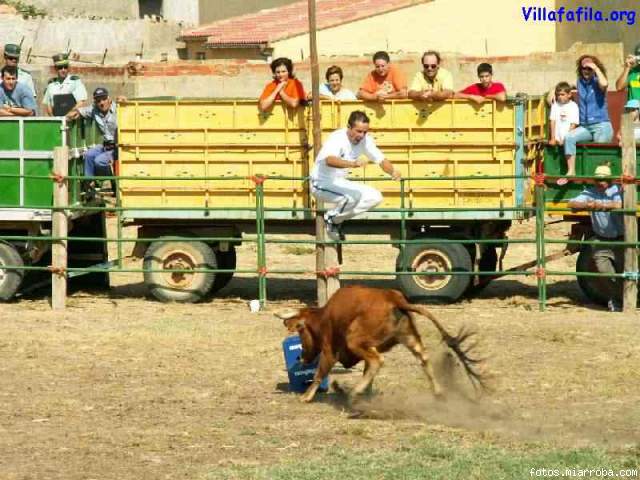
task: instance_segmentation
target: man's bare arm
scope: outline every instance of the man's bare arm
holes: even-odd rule
[[[371,93],[361,88],[361,89],[358,90],[357,97],[358,98],[362,100],[369,101],[377,101],[379,96],[375,93]]]

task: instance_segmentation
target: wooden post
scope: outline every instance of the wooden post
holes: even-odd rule
[[[52,215],[52,237],[67,237],[68,233],[68,221],[66,208],[68,207],[68,169],[69,151],[68,147],[67,146],[54,148],[54,167],[53,169],[55,177],[62,178],[62,181],[55,181],[53,187],[53,204],[55,208]],[[52,308],[55,310],[65,309],[66,305],[67,285],[67,277],[66,273],[67,263],[67,240],[54,241],[52,245]]]
[[[622,135],[622,173],[624,177],[635,178],[637,174],[636,167],[636,149],[631,112],[625,112],[622,117],[621,131]],[[638,226],[636,214],[637,208],[637,190],[635,182],[623,184],[623,208],[634,212],[624,214],[624,236],[625,242],[637,242],[638,237],[637,230]],[[623,284],[623,312],[634,312],[637,306],[637,278],[626,278]],[[638,273],[638,252],[636,247],[628,245],[625,249],[624,262],[624,272]]]
[[[321,149],[321,120],[319,90],[319,70],[316,35],[316,15],[315,0],[308,0],[311,75],[312,83],[312,111],[313,151],[314,159]],[[330,268],[338,267],[338,257],[336,244],[316,244],[316,271],[323,272]],[[319,306],[323,306],[339,287],[339,281],[337,276],[327,276],[317,275],[317,300]],[[325,241],[325,222],[321,212],[324,206],[322,201],[317,201],[316,228],[316,240]]]

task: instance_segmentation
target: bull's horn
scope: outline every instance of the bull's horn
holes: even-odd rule
[[[294,317],[298,315],[298,310],[288,309],[280,312],[275,312],[275,315],[280,318],[284,320],[286,320]]]

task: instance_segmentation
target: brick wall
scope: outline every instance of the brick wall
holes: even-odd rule
[[[495,57],[472,57],[443,53],[443,66],[452,72],[456,90],[476,81],[476,67],[478,63],[486,61],[493,64],[495,80],[503,82],[510,93],[523,92],[531,94],[541,94],[563,80],[575,83],[575,60],[584,53],[591,53],[600,57],[608,68],[611,85],[619,75],[623,51],[620,43],[586,45],[578,44],[568,51],[532,54],[523,56]],[[162,64],[141,64],[138,72],[131,76],[137,96],[156,96],[163,95],[190,97],[257,97],[271,77],[271,73],[266,62],[242,61],[214,62],[182,62]],[[361,57],[332,57],[320,59],[321,81],[327,67],[334,64],[341,65],[345,74],[344,85],[354,91],[371,68],[370,58]],[[418,55],[395,57],[391,58],[406,74],[410,81],[419,67]],[[307,89],[311,87],[309,63],[297,63],[294,70]]]

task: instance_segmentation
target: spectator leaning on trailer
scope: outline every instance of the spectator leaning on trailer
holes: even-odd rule
[[[296,108],[300,103],[305,101],[306,97],[302,83],[294,76],[293,63],[289,58],[281,57],[272,61],[270,66],[273,76],[273,80],[266,85],[259,99],[259,110],[265,111],[272,107],[276,101],[281,101],[289,107]]]
[[[36,105],[32,92],[26,84],[17,82],[18,73],[16,67],[10,66],[5,66],[1,69],[2,83],[0,86],[0,116],[31,116],[35,115]]]
[[[627,56],[624,63],[622,72],[616,81],[616,88],[618,91],[622,91],[626,88],[628,91],[627,100],[640,100],[640,43],[635,46],[634,53]]]
[[[395,180],[399,180],[401,175],[377,147],[373,139],[367,134],[370,120],[363,111],[354,111],[349,115],[347,128],[339,129],[333,132],[324,143],[317,157],[310,176],[311,192],[318,199],[336,206],[325,213],[326,231],[329,238],[333,240],[343,239],[341,228],[342,222],[376,207],[382,200],[382,195],[378,190],[359,182],[353,182],[346,178],[351,168],[365,166],[367,161],[359,158],[365,155],[370,160],[378,165]]]
[[[6,66],[13,66],[17,68],[18,74],[18,82],[21,83],[26,84],[33,93],[34,98],[36,98],[37,94],[32,75],[27,71],[18,66],[21,50],[21,46],[14,44],[6,44],[4,47],[4,58]]]
[[[117,125],[117,105],[110,97],[106,88],[99,87],[94,90],[93,97],[94,102],[92,106],[75,107],[65,116],[71,120],[79,117],[90,118],[95,121],[103,136],[103,144],[91,148],[84,154],[84,175],[88,177],[93,177],[97,175],[110,175],[113,162],[117,153],[116,147]],[[92,190],[95,185],[95,181],[91,180],[88,187]]]
[[[44,113],[48,116],[65,116],[72,108],[86,105],[87,92],[85,87],[80,78],[76,75],[69,74],[70,61],[67,54],[57,54],[52,57],[57,74],[55,78],[50,79],[43,99]]]
[[[377,101],[382,102],[393,99],[403,99],[407,98],[407,84],[405,76],[400,69],[393,65],[387,52],[383,51],[378,51],[373,56],[374,70],[369,73],[361,85],[358,92],[358,98],[367,101]]]
[[[343,101],[356,101],[357,99],[356,95],[350,90],[342,86],[343,72],[339,66],[333,65],[327,69],[325,76],[327,82],[319,85],[319,95],[321,99]]]
[[[432,49],[423,54],[421,60],[422,70],[416,73],[409,88],[408,97],[415,100],[434,101],[444,100],[453,97],[453,79],[451,73],[440,66],[441,60],[440,54]]]
[[[506,88],[502,83],[493,81],[493,71],[492,66],[488,63],[480,63],[477,68],[477,74],[479,82],[468,86],[460,92],[455,93],[454,98],[458,98],[467,99],[479,104],[489,100],[495,100],[501,102],[505,102],[507,98],[506,95]]]
[[[597,177],[612,177],[611,168],[607,165],[600,165],[595,170],[596,184],[587,188],[579,195],[568,202],[568,207],[577,210],[590,210],[592,228],[597,240],[602,242],[619,241],[624,239],[624,230],[622,213],[612,213],[611,209],[622,209],[622,191],[620,185],[611,183],[609,179]],[[604,245],[596,245],[593,249],[593,259],[597,272],[605,274],[614,274],[622,271],[624,259],[623,250],[620,246]],[[616,277],[610,277],[605,284],[609,300],[608,305],[610,311],[620,311],[622,292],[621,282]]]

